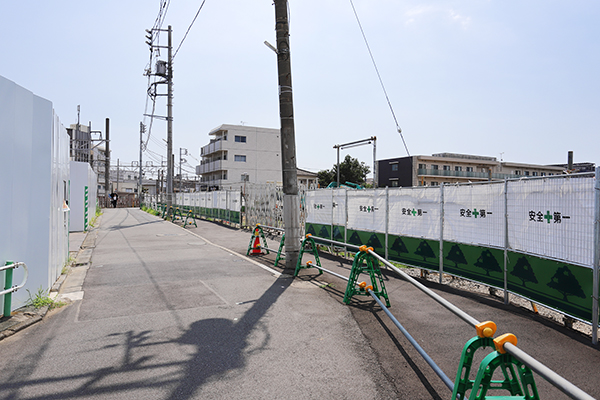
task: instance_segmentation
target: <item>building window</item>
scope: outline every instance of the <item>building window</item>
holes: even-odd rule
[[[439,166],[434,164],[432,166],[433,171],[434,170],[438,170],[439,168]]]
[[[398,171],[398,165],[396,162],[395,164],[391,164],[391,170],[394,171]]]
[[[244,182],[250,181],[249,180],[249,175],[247,174],[242,174],[241,177],[241,181]]]
[[[227,141],[227,133],[224,133],[222,137],[224,141]]]
[[[418,168],[421,169],[426,169],[426,164],[418,164]]]
[[[546,176],[546,173],[545,172],[541,172],[541,176]]]
[[[223,160],[227,160],[227,152],[224,152],[223,155]]]
[[[235,138],[235,142],[244,143],[246,143],[246,136],[240,136],[236,135]]]
[[[532,171],[532,176],[538,176],[538,172],[534,171],[533,173]]]
[[[234,161],[237,162],[246,162],[246,155],[235,155],[234,157]]]
[[[444,165],[443,168],[444,171],[450,171],[450,166],[448,165]]]
[[[391,181],[391,187],[398,187],[399,185],[398,180],[395,180]]]
[[[515,175],[520,176],[521,175],[521,171],[519,170],[515,170]]]
[[[455,166],[455,169],[453,170],[458,171],[462,171],[462,166]]]
[[[227,171],[224,171],[222,175],[222,179],[225,180],[227,180]]]
[[[530,172],[529,171],[525,171],[525,176],[529,176],[530,174]]]
[[[473,172],[473,167],[466,167],[466,171],[469,172]]]
[[[431,186],[439,186],[439,182],[433,181],[431,182]]]

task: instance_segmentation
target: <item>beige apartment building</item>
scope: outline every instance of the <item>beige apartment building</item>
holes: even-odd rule
[[[499,161],[494,157],[449,153],[439,153],[429,156],[421,155],[382,160],[378,160],[378,167],[379,171],[378,184],[381,187],[437,186],[441,184],[474,182],[493,180],[500,180],[524,177],[547,176],[562,174],[565,170],[565,166],[542,165]]]

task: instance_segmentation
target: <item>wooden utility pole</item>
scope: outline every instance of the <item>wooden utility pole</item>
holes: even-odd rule
[[[301,234],[300,219],[300,203],[298,193],[296,156],[292,86],[289,37],[288,0],[275,0],[276,35],[277,49],[281,131],[280,129],[282,162],[282,174],[284,198],[283,214],[285,231],[286,273],[292,274],[295,269],[300,247]]]

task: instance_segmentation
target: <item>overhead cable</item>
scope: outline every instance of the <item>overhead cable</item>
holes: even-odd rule
[[[196,14],[186,32],[180,43],[177,48],[173,55],[171,60],[173,60],[177,54],[182,45],[186,38],[189,32],[196,20],[206,1],[207,0],[203,0]]]
[[[396,125],[397,130],[400,135],[408,156],[410,156],[410,154],[404,138],[393,109],[382,79],[375,61],[374,57],[372,53],[368,42],[352,0],[350,0],[350,3],[354,12],[357,21],[364,40],[368,51],[380,82],[382,88],[388,104],[392,115]]]

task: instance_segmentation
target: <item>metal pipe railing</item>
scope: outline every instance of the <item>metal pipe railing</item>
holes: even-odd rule
[[[398,321],[372,290],[367,288],[368,292],[382,308],[387,315],[424,359],[433,370],[441,379],[448,388],[452,391],[454,390],[454,383],[441,369],[425,351],[418,343]],[[316,265],[310,265],[313,267],[338,277],[349,282],[349,278],[336,273]]]
[[[360,246],[345,243],[333,240],[315,236],[313,236],[314,240],[320,242],[327,242],[333,245],[335,245],[341,247],[351,248],[356,250],[360,250]]]
[[[392,321],[404,335],[407,339],[419,353],[428,364],[434,371],[442,380],[445,385],[452,391],[454,390],[454,382],[446,375],[417,342],[399,322],[372,290],[367,289],[369,293],[382,308],[384,311]]]
[[[511,355],[537,373],[543,378],[567,395],[573,399],[580,400],[593,400],[594,398],[586,393],[570,382],[523,351],[512,344],[508,342],[504,344],[504,350]],[[389,267],[398,273],[409,282],[425,293],[473,327],[480,323],[475,319],[426,287],[404,272],[387,261],[372,250],[368,250],[368,252]]]
[[[457,307],[445,299],[438,295],[422,284],[388,261],[371,250],[368,250],[370,254],[374,256],[387,266],[396,272],[406,280],[422,291],[436,301],[456,315],[468,324],[472,326],[473,328],[480,323],[480,322]]]
[[[505,342],[503,346],[504,350],[511,355],[534,371],[558,389],[573,399],[582,400],[595,400],[594,398],[537,360],[532,357],[516,346],[509,342]]]
[[[10,288],[6,288],[0,292],[0,296],[14,292],[20,289],[25,286],[28,276],[28,268],[24,262],[16,262],[18,263],[8,264],[0,267],[0,271],[8,270],[11,269],[15,269],[21,266],[24,268],[24,276],[21,284],[17,285],[12,285],[12,282],[9,282]]]
[[[255,226],[261,226],[259,227],[270,229],[279,231],[284,232],[285,232],[285,229],[271,226],[266,225],[262,224],[258,224]]]
[[[16,291],[25,286],[28,276],[28,269],[25,263],[21,262],[14,263],[11,261],[7,261],[4,266],[0,266],[0,272],[6,270],[5,279],[4,290],[0,292],[0,296],[4,295],[4,302],[3,317],[10,317],[12,310],[12,293]],[[13,275],[13,270],[21,266],[23,266],[25,270],[23,280],[20,285],[12,285]]]

